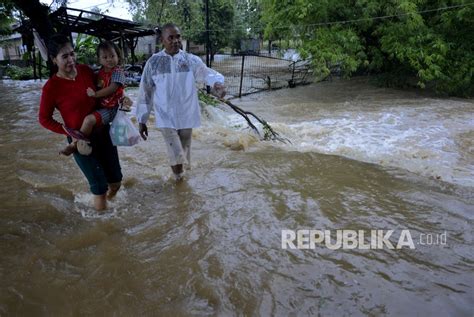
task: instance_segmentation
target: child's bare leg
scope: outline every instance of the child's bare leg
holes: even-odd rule
[[[96,117],[92,114],[88,114],[84,119],[81,127],[80,130],[86,137],[89,137],[91,134],[93,129],[97,122]]]
[[[60,152],[60,154],[67,156],[68,156],[76,152],[77,148],[77,141],[74,141],[68,145],[63,149]]]

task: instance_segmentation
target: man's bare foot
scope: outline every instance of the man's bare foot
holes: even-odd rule
[[[60,154],[67,156],[69,156],[75,152],[76,152],[77,149],[76,142],[73,142],[60,151]]]
[[[178,182],[183,180],[184,174],[183,164],[179,164],[171,166],[171,168],[173,172],[175,180]]]
[[[175,180],[176,182],[180,182],[184,180],[184,173],[185,175],[184,171],[178,174],[174,174]]]

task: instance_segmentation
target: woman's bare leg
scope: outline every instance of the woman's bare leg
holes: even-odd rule
[[[102,211],[106,209],[107,205],[106,198],[106,194],[102,194],[104,195],[94,195],[94,206],[97,211]]]

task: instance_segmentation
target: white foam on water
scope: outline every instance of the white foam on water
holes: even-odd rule
[[[472,104],[459,102],[458,108],[433,99],[427,99],[421,104],[398,104],[394,106],[389,105],[374,109],[354,108],[351,102],[347,104],[347,110],[323,111],[320,119],[289,124],[284,122],[269,122],[275,131],[292,141],[292,145],[282,144],[276,142],[272,144],[289,150],[306,152],[311,151],[326,154],[343,156],[352,159],[388,167],[400,168],[424,176],[466,186],[474,186],[474,143],[468,139],[474,134],[474,118],[472,114]],[[249,127],[243,117],[224,106],[207,106],[202,109],[202,127],[193,131],[193,137],[210,140],[217,140],[232,149],[245,149],[258,141],[258,137]],[[251,118],[253,124],[263,133],[261,124],[256,120]]]
[[[233,150],[247,150],[250,146],[258,141],[259,137],[248,125],[244,118],[231,110],[224,108],[210,106],[206,106],[202,111],[202,125],[200,129],[193,130],[193,137],[205,141],[215,141]],[[259,127],[260,124],[256,120],[252,120],[252,123]],[[258,128],[261,132],[261,127]]]
[[[20,80],[2,79],[0,82],[2,85],[10,87],[25,89],[33,88],[36,89],[40,88],[45,84],[47,80],[46,79],[38,80],[40,79],[34,80]]]
[[[104,219],[121,218],[121,216],[126,214],[130,211],[128,207],[129,203],[129,198],[126,189],[122,187],[117,194],[113,199],[107,202],[107,209],[104,211],[96,211],[93,205],[93,201],[94,195],[88,192],[80,192],[75,194],[74,201],[74,211],[81,214],[83,218],[92,220],[97,219]]]
[[[247,122],[243,117],[232,110],[226,106],[223,108],[219,107],[207,106],[202,111],[203,115],[202,126],[205,128],[223,128],[232,130],[233,132],[238,131],[246,133],[249,132],[252,134],[256,134],[249,126]],[[258,120],[249,115],[248,117],[252,123],[262,134],[262,126]]]
[[[472,160],[461,160],[472,155],[459,147],[456,141],[460,135],[474,129],[473,119],[463,116],[453,117],[449,119],[441,119],[434,113],[424,113],[417,109],[391,109],[383,112],[368,112],[350,113],[340,116],[288,125],[282,124],[273,124],[277,130],[283,129],[294,144],[290,148],[302,151],[313,151],[326,154],[338,155],[365,162],[373,163],[383,166],[401,168],[425,176],[467,186],[474,186],[474,166]]]
[[[474,150],[466,138],[474,133],[474,119],[465,112],[450,112],[450,109],[438,103],[430,106],[390,107],[369,111],[346,111],[328,112],[321,119],[290,124],[269,122],[273,129],[292,141],[292,145],[274,144],[288,150],[305,152],[310,151],[326,154],[342,156],[356,160],[388,167],[401,168],[420,175],[466,186],[474,186]],[[217,133],[227,138],[234,133],[251,133],[246,122],[240,115],[213,107],[206,107],[207,119],[202,125],[206,128],[214,128],[214,132],[225,127],[227,133]],[[252,121],[261,131],[261,125],[255,120]]]

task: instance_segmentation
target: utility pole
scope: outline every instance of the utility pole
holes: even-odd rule
[[[211,55],[210,48],[210,32],[209,27],[210,29],[209,22],[209,0],[205,0],[205,11],[206,19],[205,23],[206,33],[206,66],[209,67],[210,67],[210,53]]]
[[[210,48],[210,44],[209,15],[209,0],[205,0],[205,11],[206,19],[205,23],[206,33],[206,65],[207,67],[211,67],[210,58],[210,52],[211,54]],[[211,90],[211,86],[206,85],[206,90],[208,94],[209,94]]]

